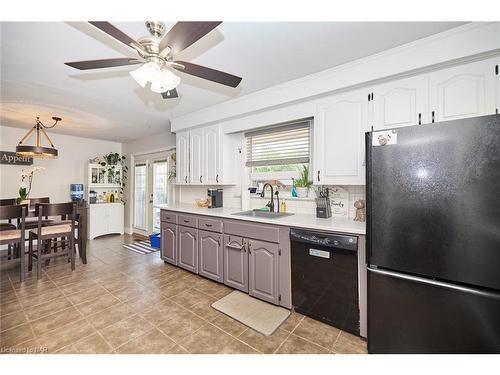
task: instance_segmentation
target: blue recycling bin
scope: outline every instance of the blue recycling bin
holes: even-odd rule
[[[160,233],[151,233],[153,234],[149,235],[149,239],[151,247],[159,249],[161,246],[161,244]]]

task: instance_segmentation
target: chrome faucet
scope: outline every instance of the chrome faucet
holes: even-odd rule
[[[273,186],[269,183],[265,183],[262,189],[261,196],[263,199],[267,185],[268,186],[271,188],[271,201],[267,204],[268,208],[269,206],[270,212],[274,212],[274,191]]]

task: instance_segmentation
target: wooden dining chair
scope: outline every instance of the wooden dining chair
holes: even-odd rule
[[[85,243],[86,239],[86,227],[85,225],[87,221],[87,202],[83,199],[80,201],[76,201],[76,212],[75,225],[77,229],[77,233],[75,233],[75,254],[78,249],[78,252],[83,264],[87,264]],[[65,217],[61,217],[61,221],[55,221],[52,225],[56,225],[62,223],[71,223],[71,220]],[[56,252],[57,246],[61,246],[64,251],[64,246],[65,242],[64,241],[60,242],[54,242],[54,249]]]
[[[30,204],[29,202],[30,208],[30,210],[33,210],[36,206],[38,204],[46,204],[50,203],[50,197],[42,197],[38,198],[29,198]],[[38,224],[38,218],[36,217],[34,218],[28,218],[26,221],[26,229],[28,230],[37,228]],[[42,226],[49,225],[54,221],[48,218],[49,215],[46,215],[43,220]]]
[[[75,230],[76,204],[72,202],[67,203],[49,204],[36,204],[35,209],[35,214],[38,218],[38,228],[29,230],[29,264],[28,269],[31,270],[33,265],[33,259],[37,258],[37,278],[41,279],[41,269],[42,261],[57,257],[68,256],[71,263],[71,270],[75,270]],[[72,222],[67,222],[55,225],[43,226],[43,216],[57,216],[66,217]],[[44,246],[52,241],[57,241],[58,238],[65,242],[64,251],[51,253],[51,246]],[[34,240],[37,240],[36,251],[34,249]]]
[[[3,223],[0,223],[0,231],[5,230],[9,230],[16,229],[16,225],[12,224],[12,219],[8,219],[8,222]],[[16,198],[11,198],[13,199],[0,199],[0,207],[7,206],[11,206],[16,205],[16,201],[17,202]]]
[[[11,198],[7,199],[0,199],[0,206],[5,206],[16,205],[17,201],[17,199],[15,198]]]
[[[2,261],[2,266],[5,264],[20,263],[20,280],[22,283],[25,279],[25,220],[27,209],[27,205],[11,205],[7,206],[0,206],[0,220],[4,220],[8,219],[10,220],[14,219],[18,220],[20,225],[19,229],[15,228],[15,229],[0,231],[0,245],[16,245],[16,246],[17,256],[11,257],[9,256],[5,262]]]

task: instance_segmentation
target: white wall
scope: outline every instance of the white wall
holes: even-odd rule
[[[39,166],[47,168],[37,173],[34,178],[31,197],[50,197],[51,202],[66,202],[70,200],[70,183],[82,183],[87,186],[86,173],[88,160],[96,156],[106,154],[110,152],[123,152],[121,143],[58,134],[47,131],[59,153],[58,158],[53,160],[34,159],[34,166]],[[0,165],[0,198],[9,198],[18,197],[18,192],[20,179],[19,175],[26,166]],[[2,151],[15,151],[15,147],[28,130],[4,126],[0,126],[0,147]]]
[[[169,131],[167,131],[147,137],[138,140],[123,144],[123,154],[126,158],[127,164],[129,168],[128,179],[124,193],[127,201],[125,207],[125,231],[131,234],[132,212],[132,203],[133,199],[131,187],[133,182],[132,181],[133,170],[131,166],[133,155],[148,153],[152,153],[168,149],[171,149],[175,147],[175,135]]]

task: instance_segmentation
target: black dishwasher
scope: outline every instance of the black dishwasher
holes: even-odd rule
[[[358,295],[358,276],[357,237],[301,230],[291,229],[290,233],[291,247],[292,293],[292,304],[297,312],[359,336],[360,325]]]

